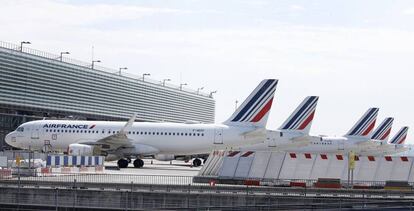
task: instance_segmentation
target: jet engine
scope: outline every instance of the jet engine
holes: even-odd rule
[[[68,148],[68,155],[72,155],[87,156],[99,155],[98,151],[101,151],[97,148],[99,147],[89,145],[74,143],[75,144],[70,144]]]
[[[171,154],[157,154],[154,156],[156,160],[163,161],[168,161],[175,160],[175,155]]]

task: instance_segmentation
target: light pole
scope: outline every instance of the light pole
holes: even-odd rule
[[[183,83],[181,84],[180,85],[180,90],[182,90],[183,86],[189,85],[187,83]]]
[[[238,100],[236,100],[235,103],[235,110],[237,110]]]
[[[119,75],[121,75],[121,71],[123,70],[127,70],[129,68],[125,67],[120,67],[119,70]]]
[[[26,44],[31,44],[31,42],[27,41],[22,41],[20,44],[20,51],[23,52],[23,45]]]
[[[214,97],[213,96],[213,94],[217,93],[217,90],[213,91],[211,91],[209,95],[210,98]]]
[[[163,81],[162,85],[165,86],[165,82],[167,81],[171,81],[171,79],[163,79]]]
[[[71,54],[68,52],[61,52],[60,55],[59,59],[60,57],[60,61],[62,61],[63,57],[63,54]]]
[[[98,60],[94,60],[93,59],[91,68],[94,69],[94,63],[97,62],[95,63],[100,63],[102,61]]]
[[[205,87],[201,87],[197,89],[197,94],[199,94],[200,90],[203,90],[204,88]]]
[[[145,76],[150,76],[152,74],[148,73],[144,73],[142,78],[143,82],[145,80]]]

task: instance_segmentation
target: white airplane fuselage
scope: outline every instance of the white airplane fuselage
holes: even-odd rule
[[[361,143],[368,140],[350,138],[346,137],[326,137],[301,135],[293,133],[288,133],[284,132],[283,136],[279,136],[280,132],[276,131],[267,131],[267,138],[265,142],[245,147],[241,147],[242,150],[272,151],[296,152],[313,153],[346,153],[351,151],[356,152],[362,152],[366,147]]]
[[[214,149],[221,149],[248,144],[257,143],[265,139],[259,135],[253,136],[248,136],[247,134],[256,130],[256,127],[236,126],[232,126],[221,124],[195,124],[135,122],[127,132],[127,136],[130,144],[138,148],[144,148],[148,146],[158,153],[163,154],[188,155],[195,154],[208,153]],[[43,149],[48,143],[52,150],[60,150],[65,151],[71,143],[95,142],[111,135],[118,133],[124,126],[126,122],[91,121],[51,120],[39,120],[22,124],[17,130],[10,133],[6,136],[6,142],[10,145],[16,148],[38,150]]]

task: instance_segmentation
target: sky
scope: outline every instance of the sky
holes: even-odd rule
[[[235,101],[243,101],[263,78],[278,78],[279,82],[268,124],[268,129],[277,129],[303,99],[310,95],[320,96],[311,134],[344,135],[369,107],[380,107],[378,122],[388,116],[395,117],[393,135],[402,126],[414,126],[414,70],[414,0],[347,0],[243,0],[217,1],[184,0],[100,1],[38,0],[34,1],[0,0],[0,41],[18,44],[22,41],[31,41],[30,48],[58,54],[64,51],[70,51],[69,57],[84,61],[91,61],[93,45],[93,57],[102,61],[100,65],[111,68],[128,67],[127,73],[138,75],[150,73],[153,80],[171,79],[173,84],[187,83],[189,88],[195,89],[203,87],[205,92],[216,90],[216,122],[224,122],[235,110]]]

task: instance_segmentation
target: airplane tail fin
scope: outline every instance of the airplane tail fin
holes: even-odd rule
[[[384,119],[380,125],[375,129],[371,138],[371,139],[378,140],[385,142],[388,141],[389,136],[391,131],[394,119],[395,118],[389,117],[385,119]]]
[[[404,143],[406,139],[409,127],[405,126],[406,127],[402,127],[391,140],[390,143],[391,144],[404,144]]]
[[[307,96],[302,102],[296,109],[282,125],[279,129],[279,130],[290,131],[296,131],[300,132],[304,134],[309,134],[309,130],[310,130],[318,101],[319,97],[317,96]]]
[[[278,81],[277,79],[265,79],[260,83],[248,97],[237,109],[230,118],[223,123],[224,124],[229,125],[248,126],[265,127],[267,122],[268,117],[272,104],[274,95]]]
[[[375,124],[379,109],[377,108],[371,108],[366,111],[366,112],[345,136],[351,136],[369,138],[372,131],[375,126]]]

